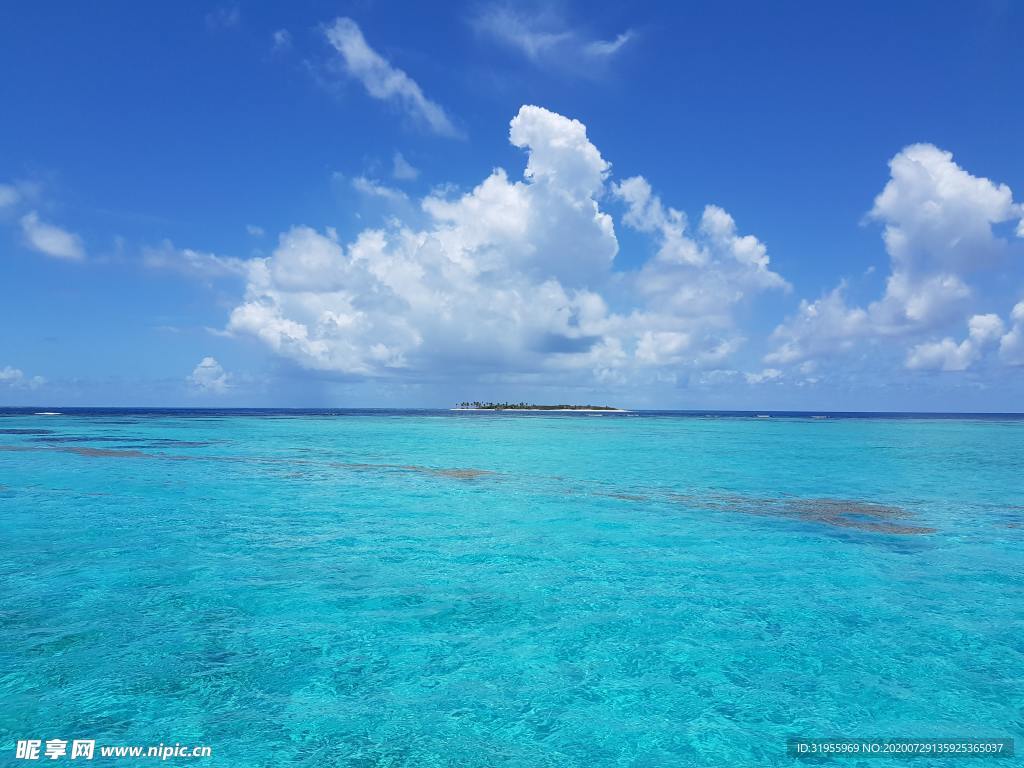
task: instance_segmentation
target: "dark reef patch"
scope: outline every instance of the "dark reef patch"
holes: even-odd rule
[[[937,529],[931,527],[908,525],[891,521],[904,520],[913,516],[910,512],[901,508],[888,505],[851,500],[824,499],[783,500],[783,514],[807,520],[811,520],[835,526],[871,532],[907,535],[919,535],[935,533]]]
[[[359,463],[331,462],[331,466],[358,471],[394,471],[420,473],[430,476],[466,480],[470,480],[496,474],[494,471],[474,468],[438,468],[416,465],[379,464]]]
[[[434,468],[421,466],[409,465],[399,467],[400,469],[434,476],[458,479],[477,479],[484,476],[494,474],[492,471],[472,468]]]
[[[137,442],[138,438],[106,436],[64,436],[58,435],[53,436],[33,438],[33,442],[39,442],[55,444],[65,443],[112,442],[120,443],[133,442]]]
[[[137,444],[153,447],[202,447],[213,445],[215,441],[196,441],[180,440],[169,438],[158,438],[106,435],[85,436],[79,435],[52,435],[30,438],[34,442],[54,444],[73,443],[104,443]]]
[[[133,449],[129,450],[109,449],[82,447],[71,447],[67,448],[61,448],[60,450],[82,456],[93,457],[132,458],[150,458],[151,455]]]
[[[193,441],[179,440],[167,438],[163,439],[153,439],[139,438],[140,441],[144,441],[148,445],[154,447],[204,447],[214,445],[215,441]]]
[[[914,525],[904,522],[913,518],[913,513],[901,507],[864,501],[827,498],[759,498],[730,493],[717,493],[709,496],[699,497],[682,494],[669,494],[670,499],[694,508],[736,512],[761,516],[771,516],[824,524],[834,527],[874,533],[902,535],[923,535],[937,533],[937,528]]]
[[[610,498],[628,501],[639,502],[649,501],[648,497],[640,495],[621,492],[607,492],[600,495]]]

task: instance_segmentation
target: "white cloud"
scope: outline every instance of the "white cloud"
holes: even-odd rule
[[[1009,187],[970,174],[954,162],[952,154],[929,144],[914,144],[901,151],[890,161],[891,178],[875,201],[869,217],[884,224],[883,240],[891,261],[884,294],[863,308],[846,304],[843,285],[815,302],[803,301],[797,314],[775,329],[776,349],[764,357],[767,363],[787,363],[849,351],[866,339],[919,336],[966,315],[974,292],[970,284],[973,273],[1002,263],[1010,244],[992,230],[994,225],[1019,218],[1021,207],[1014,203]],[[970,349],[954,353],[960,347],[952,339],[916,345],[907,362],[914,367],[967,366],[973,359]]]
[[[292,45],[292,37],[290,32],[286,29],[282,28],[274,31],[272,34],[272,49],[276,52],[283,52],[289,50]]]
[[[984,350],[999,340],[1003,333],[1004,327],[1002,320],[994,314],[972,316],[968,322],[969,332],[968,337],[958,344],[953,339],[948,337],[936,342],[927,342],[916,345],[910,350],[906,362],[907,368],[922,370],[963,371],[979,359]]]
[[[855,341],[868,333],[870,328],[868,314],[864,309],[848,307],[844,297],[845,284],[840,284],[837,288],[814,302],[801,300],[797,314],[784,325],[774,330],[773,336],[779,343],[776,349],[764,357],[765,362],[771,364],[786,364],[798,362],[807,358],[849,349]]]
[[[385,228],[364,230],[346,244],[335,235],[299,226],[283,234],[271,257],[250,260],[245,298],[230,314],[228,332],[256,337],[276,353],[307,368],[354,376],[393,376],[402,373],[527,375],[544,370],[547,379],[588,377],[602,383],[623,383],[635,376],[670,376],[674,368],[719,366],[743,343],[732,322],[731,308],[748,296],[787,284],[769,269],[764,246],[754,237],[740,236],[730,215],[709,205],[692,247],[703,254],[696,261],[680,263],[660,241],[666,231],[687,239],[684,216],[667,213],[645,181],[630,180],[627,218],[659,240],[660,251],[641,270],[613,272],[618,243],[612,218],[597,202],[606,194],[610,165],[589,140],[583,124],[536,106],[524,106],[510,123],[509,140],[528,154],[522,180],[514,181],[499,167],[470,191],[458,195],[436,192],[420,200],[419,227],[393,217]],[[687,297],[715,307],[710,316],[703,314]],[[363,191],[377,195],[379,185],[363,179]]]
[[[247,225],[246,230],[248,234],[254,237],[262,237],[265,235],[265,231],[262,227],[255,225]]]
[[[626,30],[609,41],[590,37],[582,30],[573,28],[559,15],[549,7],[527,10],[509,5],[495,4],[483,8],[472,20],[474,28],[479,32],[517,51],[538,66],[553,67],[572,70],[580,74],[593,74],[593,69],[605,63],[636,37],[632,30]]]
[[[0,184],[0,209],[17,204],[20,200],[21,196],[16,186],[7,184]]]
[[[738,335],[733,335],[725,339],[710,338],[702,350],[694,356],[693,363],[696,367],[704,369],[717,367],[725,363],[731,358],[742,348],[746,341],[745,337]]]
[[[910,369],[930,371],[967,371],[981,355],[985,348],[997,342],[1002,335],[1002,322],[997,314],[975,314],[968,323],[968,337],[958,344],[948,337],[939,341],[927,342],[914,346],[907,355],[906,367]]]
[[[1008,330],[1002,319],[996,314],[974,315],[968,322],[968,336],[958,343],[950,337],[915,345],[908,354],[906,364],[908,368],[926,370],[959,371],[966,370],[979,361],[989,349],[998,348],[998,358],[1007,365],[1024,365],[1024,301],[1015,304],[1010,314],[1010,326]]]
[[[80,238],[76,235],[54,225],[43,222],[34,210],[23,216],[20,221],[22,232],[27,245],[36,251],[55,258],[75,261],[79,261],[85,258],[85,252]]]
[[[45,379],[40,376],[29,377],[24,374],[22,370],[9,366],[0,369],[0,385],[15,389],[36,389],[45,384]]]
[[[906,366],[911,369],[954,371],[961,371],[966,369],[975,358],[975,353],[969,341],[965,341],[958,345],[953,339],[948,337],[936,342],[930,342],[919,344],[911,349],[906,362]]]
[[[755,385],[776,381],[782,377],[782,371],[774,368],[766,368],[759,372],[745,373],[744,377],[747,383]]]
[[[979,346],[985,346],[999,340],[1004,330],[1004,323],[997,314],[985,314],[972,316],[968,322],[969,334],[969,339]]]
[[[689,333],[675,331],[645,331],[640,334],[637,342],[635,356],[638,363],[655,365],[678,364],[684,360],[683,354],[691,345],[692,339]]]
[[[790,286],[781,276],[770,270],[767,249],[756,237],[738,235],[734,218],[717,205],[705,206],[697,233],[687,234],[688,219],[681,211],[664,206],[643,177],[635,176],[613,186],[613,194],[629,206],[622,223],[639,231],[652,234],[659,246],[655,257],[644,265],[637,278],[637,287],[652,306],[673,314],[701,318],[708,323],[728,324],[732,306],[749,296],[771,289],[789,290]]]
[[[395,67],[369,46],[359,27],[352,19],[341,17],[325,30],[328,41],[341,55],[348,74],[362,83],[369,95],[376,99],[398,104],[412,117],[440,135],[454,137],[460,135],[441,106],[426,97],[419,85],[402,70]]]
[[[417,169],[408,162],[401,152],[395,151],[393,158],[392,176],[396,179],[401,180],[413,180],[417,178],[419,174],[419,170]]]
[[[1024,300],[1015,305],[1011,313],[1012,328],[1000,339],[999,353],[1002,360],[1011,365],[1024,365]]]
[[[622,221],[638,231],[659,234],[661,245],[657,258],[666,263],[685,263],[697,266],[705,265],[709,257],[697,244],[684,235],[687,224],[685,214],[672,208],[664,208],[659,197],[653,195],[650,184],[640,175],[625,180],[612,188],[613,192],[630,206]]]
[[[187,248],[177,249],[170,240],[165,240],[157,247],[148,247],[143,249],[143,264],[149,268],[170,270],[205,279],[229,276],[243,276],[248,274],[248,263],[242,259],[220,256]]]
[[[203,394],[224,394],[230,387],[229,376],[215,358],[208,356],[202,359],[187,378],[188,384],[196,391]]]
[[[883,236],[894,266],[894,271],[913,275],[920,270],[962,273],[983,266],[988,259],[1005,252],[1006,242],[992,233],[992,225],[1020,217],[1010,189],[1006,184],[997,184],[986,178],[973,176],[954,162],[953,155],[930,144],[915,144],[905,148],[890,161],[891,178],[875,200],[870,216],[886,225]]]
[[[514,146],[529,150],[525,178],[543,185],[557,186],[559,194],[592,202],[593,196],[602,190],[603,183],[610,169],[610,164],[605,161],[598,150],[587,138],[585,126],[578,120],[567,118],[540,107],[524,106],[510,123],[509,140]]]

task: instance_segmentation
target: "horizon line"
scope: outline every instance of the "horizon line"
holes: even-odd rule
[[[358,411],[454,411],[450,406],[278,406],[194,406],[180,405],[168,406],[50,405],[0,405],[0,412],[11,411],[34,411],[52,413],[57,409],[68,412],[94,410],[129,411]],[[1024,417],[1024,411],[912,411],[890,410],[850,410],[754,408],[736,409],[704,408],[620,408],[606,413],[671,413],[704,414],[795,414],[840,415],[989,416],[1011,416]],[[517,409],[482,409],[482,412],[513,412]]]

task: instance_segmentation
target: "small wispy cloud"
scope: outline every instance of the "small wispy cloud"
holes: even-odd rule
[[[401,180],[413,180],[417,178],[419,174],[419,170],[410,164],[400,151],[396,151],[393,156],[392,176],[396,179]]]
[[[616,53],[625,45],[634,38],[635,34],[631,29],[619,34],[615,39],[609,41],[595,40],[588,43],[584,46],[584,51],[591,56],[610,56]]]
[[[273,31],[272,36],[272,49],[276,52],[283,52],[289,50],[292,45],[292,37],[290,32],[284,28]]]
[[[477,32],[493,39],[519,52],[535,64],[592,73],[595,66],[599,66],[608,61],[637,36],[633,30],[625,30],[612,39],[607,40],[591,36],[585,30],[573,27],[558,15],[549,10],[538,13],[526,13],[521,8],[498,4],[485,7],[470,21]]]
[[[18,190],[14,185],[6,184],[0,184],[0,209],[16,205],[21,200],[21,196]]]
[[[407,73],[391,64],[368,44],[356,22],[349,18],[339,17],[325,31],[328,41],[341,55],[347,73],[362,84],[371,97],[398,105],[411,117],[438,135],[457,138],[461,135],[441,106],[425,96],[421,88]]]
[[[484,10],[473,22],[476,29],[518,50],[531,60],[537,61],[545,55],[571,42],[574,34],[568,30],[552,30],[544,28],[537,18],[519,14],[511,8],[493,6]]]
[[[372,197],[377,197],[394,203],[407,201],[408,199],[405,193],[400,190],[389,187],[364,176],[360,176],[352,179],[352,185],[355,190],[365,195]]]
[[[143,249],[143,263],[147,268],[171,270],[194,277],[205,279],[247,275],[250,266],[247,260],[188,249],[177,249],[170,240],[165,240],[157,247],[148,247]]]
[[[238,26],[241,19],[240,8],[236,5],[223,5],[206,14],[205,21],[207,28],[211,30],[222,29],[226,29]]]
[[[43,222],[35,210],[23,215],[20,221],[23,236],[26,243],[31,249],[48,256],[71,261],[82,261],[85,257],[85,251],[79,236],[55,225]]]

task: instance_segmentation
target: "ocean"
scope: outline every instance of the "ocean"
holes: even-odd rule
[[[1024,741],[1024,417],[1006,416],[720,413],[547,414],[428,411],[200,411],[70,410],[54,416],[7,408],[0,417],[0,753],[12,763],[20,740],[87,739],[109,745],[209,745],[212,758],[174,758],[168,763],[231,766],[792,766],[785,744],[790,737],[1015,738],[1019,755]],[[837,758],[830,765],[879,765],[878,759]],[[962,764],[956,760],[923,757],[914,766]]]

